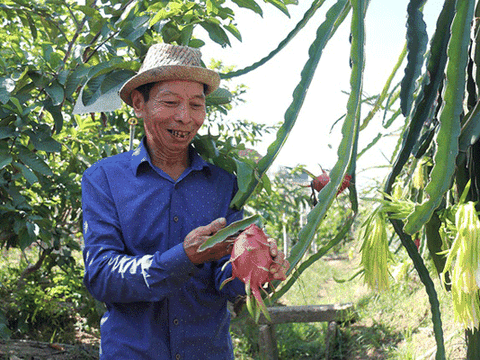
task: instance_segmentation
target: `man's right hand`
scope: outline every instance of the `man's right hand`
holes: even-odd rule
[[[228,240],[217,244],[210,248],[200,252],[197,250],[205,241],[216,233],[226,225],[226,218],[219,218],[207,225],[199,227],[191,231],[186,237],[183,243],[186,254],[193,263],[197,265],[207,262],[218,260],[227,255],[231,255],[233,240],[229,241]]]

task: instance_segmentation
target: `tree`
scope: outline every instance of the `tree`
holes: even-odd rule
[[[66,267],[73,265],[72,250],[80,250],[81,208],[81,177],[85,169],[100,158],[128,150],[130,127],[128,121],[134,114],[125,107],[114,112],[106,111],[109,95],[116,92],[126,80],[137,71],[150,45],[157,42],[162,42],[201,47],[205,42],[197,36],[198,28],[203,28],[211,40],[222,46],[229,46],[231,37],[242,39],[236,25],[233,7],[246,9],[262,15],[262,7],[254,1],[234,1],[226,4],[222,1],[205,1],[87,0],[83,6],[74,1],[48,0],[31,2],[24,0],[5,0],[0,5],[0,14],[2,21],[0,59],[0,247],[25,249],[34,244],[40,248],[39,257],[26,267],[20,276],[20,280],[41,267],[47,258],[49,264]],[[216,138],[209,134],[197,137],[195,144],[205,157],[231,171],[236,170],[236,149],[242,141],[231,135],[218,139],[215,150],[211,145]],[[209,118],[214,125],[215,119],[225,115],[242,92],[241,88],[229,91],[224,88],[208,96]],[[82,115],[74,113],[74,107],[88,108],[102,103],[105,110]],[[267,0],[267,4],[272,5],[288,15],[289,0]],[[236,136],[244,136],[249,127],[262,131],[261,126],[236,124]],[[212,67],[224,70],[221,63],[212,63]]]

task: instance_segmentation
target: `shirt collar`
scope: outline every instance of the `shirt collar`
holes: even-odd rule
[[[131,157],[131,167],[133,172],[135,176],[138,175],[141,165],[146,163],[153,168],[150,156],[147,150],[146,143],[146,137],[144,137],[137,148],[132,152]],[[189,149],[189,155],[191,160],[191,164],[187,170],[187,173],[194,171],[201,171],[205,169],[210,172],[210,168],[212,165],[204,160],[190,144]]]

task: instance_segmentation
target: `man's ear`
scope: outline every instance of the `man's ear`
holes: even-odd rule
[[[131,93],[132,105],[133,109],[137,118],[143,118],[144,112],[145,101],[143,96],[138,90],[134,89]]]

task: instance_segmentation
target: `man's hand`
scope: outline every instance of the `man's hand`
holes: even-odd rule
[[[183,243],[184,249],[191,262],[197,265],[207,262],[218,260],[227,255],[231,254],[232,249],[233,239],[231,241],[227,240],[217,244],[212,247],[201,252],[198,252],[198,248],[210,237],[212,236],[226,225],[226,218],[219,218],[207,225],[199,227],[191,231],[186,237]]]
[[[290,266],[289,262],[285,259],[285,255],[282,251],[278,251],[277,245],[275,239],[270,238],[268,241],[270,245],[270,253],[273,259],[273,263],[270,267],[270,280],[286,280],[286,273]]]

